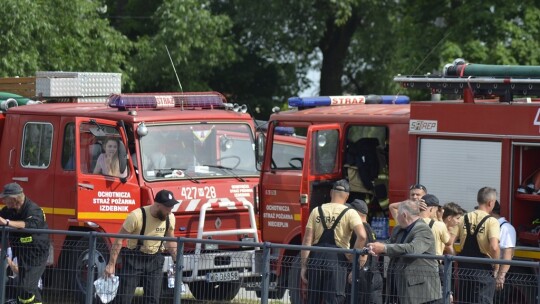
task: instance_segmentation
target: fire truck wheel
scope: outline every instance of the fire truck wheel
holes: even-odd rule
[[[103,275],[105,267],[108,261],[108,249],[104,240],[98,239],[96,243],[96,249],[94,252],[93,263],[89,261],[90,256],[89,243],[87,238],[83,238],[78,241],[75,246],[73,252],[75,258],[71,260],[76,264],[71,269],[75,269],[75,276],[74,280],[75,286],[75,291],[79,300],[79,303],[85,303],[88,270],[92,269],[94,273],[92,275],[92,282],[96,280],[99,276]],[[93,303],[102,303],[95,295],[93,298]]]
[[[190,290],[192,294],[197,300],[210,301],[229,301],[233,299],[237,295],[239,291],[241,286],[241,282],[218,282],[212,283],[201,281],[197,281],[188,284]]]
[[[231,169],[236,169],[241,163],[241,158],[237,156],[233,155],[229,156],[225,156],[218,159],[217,158],[217,162],[221,165],[225,167],[227,167]],[[228,159],[232,159],[237,162],[233,164],[235,165],[233,166],[228,166],[223,164],[222,161]]]
[[[300,254],[299,254],[293,258],[291,264],[292,265],[289,270],[288,277],[288,282],[289,296],[291,304],[301,304],[305,302],[302,288],[300,272],[301,270],[299,266],[297,266],[301,264]]]

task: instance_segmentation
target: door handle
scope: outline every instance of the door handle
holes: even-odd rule
[[[79,187],[91,190],[94,190],[94,185],[89,183],[78,183],[78,185]]]

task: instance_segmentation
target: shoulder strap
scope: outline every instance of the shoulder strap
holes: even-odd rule
[[[509,222],[508,221],[504,221],[500,224],[500,228],[501,227],[505,224],[509,224]]]
[[[435,222],[432,218],[429,223],[429,228],[432,228]]]
[[[322,224],[324,229],[328,229],[326,225],[326,222],[324,218],[324,215],[321,204],[319,207],[318,205],[319,218],[320,216],[321,222]]]
[[[487,216],[485,216],[480,222],[477,226],[475,231],[474,232],[474,236],[476,237],[481,227],[487,220],[488,219],[492,216],[489,215]]]
[[[140,207],[142,214],[142,225],[140,233],[140,235],[144,235],[145,234],[146,222],[146,213],[144,208],[142,207]],[[142,239],[138,239],[137,246],[136,245],[136,250],[140,250],[141,246],[143,245],[143,241]]]
[[[170,221],[169,216],[170,216],[169,214],[166,218],[166,225],[164,235],[165,238],[167,234],[167,232],[168,230],[170,225]],[[163,244],[163,240],[161,240],[160,245],[158,251],[161,251],[162,249]]]
[[[166,219],[166,226],[164,234],[164,238],[167,234],[167,232],[170,226],[170,215],[168,215]]]
[[[347,207],[349,208],[344,209],[339,215],[334,223],[330,229],[334,230],[337,226],[341,219],[345,214],[347,211],[351,209],[351,208]]]
[[[472,235],[470,231],[470,225],[467,215],[464,215],[464,221],[466,229],[466,234],[468,235]]]

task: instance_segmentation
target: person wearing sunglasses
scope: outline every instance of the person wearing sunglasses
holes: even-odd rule
[[[415,185],[411,185],[409,189],[409,199],[415,201],[420,199],[425,195],[428,193],[426,187],[421,184],[413,184]]]

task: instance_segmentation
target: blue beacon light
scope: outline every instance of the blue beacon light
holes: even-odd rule
[[[292,97],[287,100],[290,107],[307,107],[330,106],[346,105],[369,104],[410,104],[410,97],[403,95],[370,95],[366,96],[360,95],[354,96],[329,96],[307,97]]]

